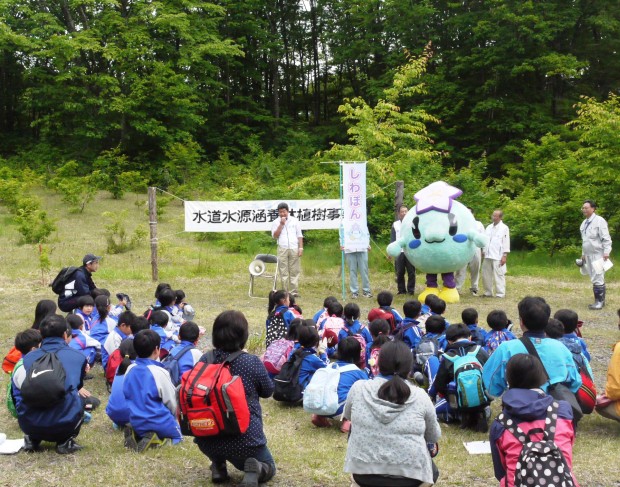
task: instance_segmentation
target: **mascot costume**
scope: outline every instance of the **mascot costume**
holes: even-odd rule
[[[436,181],[415,194],[416,205],[405,217],[402,223],[400,239],[387,246],[387,253],[396,259],[403,249],[408,260],[419,270],[426,273],[426,288],[418,297],[422,303],[428,294],[435,294],[448,303],[459,303],[459,294],[455,287],[454,272],[467,265],[474,255],[476,247],[484,248],[488,241],[487,237],[476,230],[474,217],[467,207],[454,199],[461,195],[462,191],[442,181]],[[442,274],[443,290],[439,291],[437,274]]]

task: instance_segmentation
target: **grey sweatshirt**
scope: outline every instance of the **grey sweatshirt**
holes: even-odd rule
[[[356,382],[349,392],[343,415],[350,420],[352,424],[345,460],[344,471],[350,473],[400,476],[419,480],[429,485],[433,485],[431,460],[426,443],[436,443],[442,434],[436,417],[435,409],[428,395],[422,389],[409,385],[412,393],[404,405],[399,405],[380,399],[377,394],[379,389],[387,380],[379,376],[372,380]]]

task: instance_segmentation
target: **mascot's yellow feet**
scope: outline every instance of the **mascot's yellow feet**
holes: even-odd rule
[[[420,295],[419,293],[418,300],[423,304],[427,296],[431,294],[435,295],[439,295],[439,289],[437,288],[429,288],[427,287]]]
[[[458,292],[456,288],[448,288],[444,287],[438,295],[439,297],[447,303],[450,304],[458,303],[460,301],[460,297]]]

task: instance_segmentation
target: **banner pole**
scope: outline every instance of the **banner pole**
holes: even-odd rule
[[[344,247],[341,251],[341,265],[342,273],[341,271],[342,281],[342,298],[343,304],[346,300],[346,295],[345,272],[345,252]],[[340,183],[339,185],[340,189],[340,202],[341,210],[343,207],[343,162],[339,160],[339,173]],[[339,237],[342,231],[342,240],[344,245],[344,229],[341,225],[341,229],[339,231]]]

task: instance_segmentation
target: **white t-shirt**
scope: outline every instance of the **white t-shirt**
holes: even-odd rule
[[[288,216],[285,225],[278,238],[278,246],[287,249],[298,249],[298,239],[303,237],[300,224],[297,218],[292,216]],[[275,233],[280,225],[280,217],[273,221],[271,233],[275,239]]]
[[[395,241],[398,241],[400,238],[401,229],[402,225],[402,220],[398,219],[400,220],[396,220],[393,224],[393,226],[395,233]],[[404,249],[401,249],[401,253],[404,252]]]
[[[504,253],[510,253],[510,242],[509,229],[501,220],[497,225],[491,224],[487,226],[485,233],[489,239],[489,242],[484,251],[484,257],[488,259],[499,260],[502,258]]]

